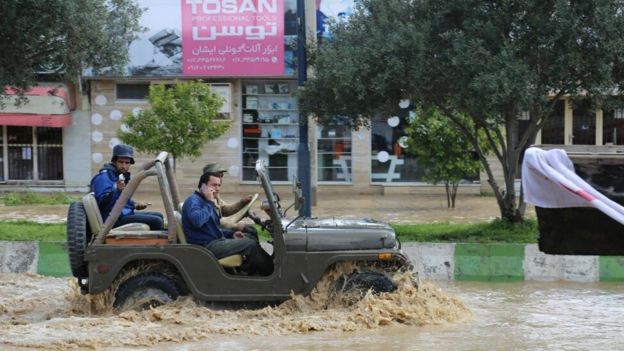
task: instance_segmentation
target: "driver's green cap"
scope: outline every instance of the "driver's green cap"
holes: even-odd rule
[[[227,170],[222,166],[218,163],[210,163],[203,167],[203,173],[220,173],[227,172]]]

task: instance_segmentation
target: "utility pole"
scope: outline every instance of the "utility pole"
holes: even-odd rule
[[[300,112],[299,117],[300,124],[299,129],[298,164],[298,178],[301,183],[302,191],[302,195],[304,199],[304,205],[299,208],[299,216],[311,217],[311,167],[308,132],[308,118]],[[305,9],[305,0],[297,0],[297,23],[298,27],[297,48],[297,60],[298,86],[303,87],[307,79],[306,40]]]

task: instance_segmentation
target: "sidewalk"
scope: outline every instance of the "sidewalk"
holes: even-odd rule
[[[369,195],[355,194],[351,195],[337,194],[328,195],[324,194],[319,196],[316,206],[312,206],[312,217],[369,218],[392,223],[428,223],[439,222],[462,223],[471,223],[488,221],[500,217],[500,212],[495,198],[491,196],[467,195],[458,194],[456,201],[456,208],[452,209],[447,208],[445,195]],[[60,222],[65,221],[68,205],[46,205],[8,206],[0,205],[0,220],[34,220],[42,222]],[[149,210],[164,212],[162,201],[157,193],[138,193],[134,199],[153,203]],[[264,198],[261,193],[259,200],[252,208],[255,213],[262,216],[266,216],[260,209],[260,203]],[[240,194],[223,194],[222,198],[228,202],[233,202],[240,198]],[[292,196],[284,195],[281,202],[284,208],[292,203]],[[527,218],[535,217],[533,207],[527,207]],[[287,213],[288,218],[295,215],[294,209],[290,209]]]

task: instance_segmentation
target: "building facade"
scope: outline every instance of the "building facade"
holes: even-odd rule
[[[151,84],[169,84],[188,79],[201,79],[224,100],[219,117],[228,120],[231,126],[223,136],[206,144],[200,158],[179,160],[176,173],[183,191],[188,192],[195,186],[200,170],[206,163],[218,162],[229,169],[224,184],[224,192],[244,192],[257,188],[253,165],[257,159],[265,159],[272,180],[287,186],[297,172],[297,153],[300,119],[296,91],[297,0],[242,0],[154,1],[141,0],[140,4],[147,8],[140,21],[147,30],[129,46],[130,61],[123,72],[86,72],[79,87],[68,83],[53,87],[62,93],[51,96],[43,91],[33,92],[31,96],[42,101],[28,109],[0,111],[0,185],[6,189],[31,188],[86,191],[91,178],[105,162],[109,162],[112,149],[118,143],[117,132],[126,129],[123,117],[150,108],[146,98]],[[308,131],[313,187],[317,193],[444,193],[444,187],[433,186],[423,181],[424,170],[415,158],[405,154],[405,130],[409,121],[409,101],[397,101],[402,113],[392,116],[377,116],[372,119],[370,129],[352,130],[338,117],[331,125],[319,126],[310,120]],[[537,139],[536,143],[566,145],[624,145],[624,117],[622,111],[592,111],[589,106],[574,106],[569,99],[563,99]],[[331,38],[328,20],[345,20],[353,10],[353,1],[306,0],[307,35],[316,33],[317,39]],[[468,179],[462,186],[461,193],[488,191],[488,184]],[[154,156],[138,154],[139,163]],[[521,125],[527,116],[520,116]]]

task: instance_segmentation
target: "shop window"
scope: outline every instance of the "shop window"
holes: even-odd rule
[[[62,136],[62,128],[32,127],[7,126],[3,132],[6,132],[6,138],[2,140],[1,146],[3,150],[6,148],[8,161],[6,165],[2,162],[1,173],[3,181],[10,180],[63,180],[63,160],[62,153],[63,149]],[[5,180],[4,173],[6,169],[8,177]]]
[[[39,180],[63,180],[63,155],[62,132],[62,128],[53,128],[37,127],[36,130],[37,152],[37,159]]]
[[[243,83],[242,96],[242,152],[243,168],[242,181],[256,181],[255,165],[256,159],[264,159],[271,179],[277,181],[291,181],[297,173],[297,152],[299,140],[298,105],[293,93],[297,87],[294,81],[247,81]]]
[[[406,132],[405,130],[408,126],[408,112],[404,110],[403,113],[397,116],[385,117],[374,117],[371,121],[371,153],[372,157],[371,164],[371,181],[375,183],[421,182],[425,171],[416,158],[405,154],[406,138]]]
[[[146,100],[149,94],[149,83],[138,83],[134,84],[116,84],[116,100]]]
[[[592,108],[588,100],[584,100],[574,104],[573,112],[572,141],[573,144],[582,145],[596,145],[596,114],[595,109]]]
[[[610,110],[603,111],[603,142],[607,145],[624,145],[624,110],[620,109]]]
[[[558,100],[549,117],[543,125],[541,131],[541,144],[564,144],[564,110],[565,104],[564,100]]]
[[[4,169],[5,164],[4,161],[5,156],[4,151],[5,150],[4,143],[4,128],[0,128],[0,182],[5,182]]]
[[[31,180],[34,178],[33,147],[33,127],[25,127],[7,126],[8,151],[9,179],[14,180]]]
[[[318,181],[337,182],[352,182],[352,173],[351,169],[352,161],[352,142],[351,129],[348,124],[339,117],[335,117],[328,126],[317,126],[317,173]]]

